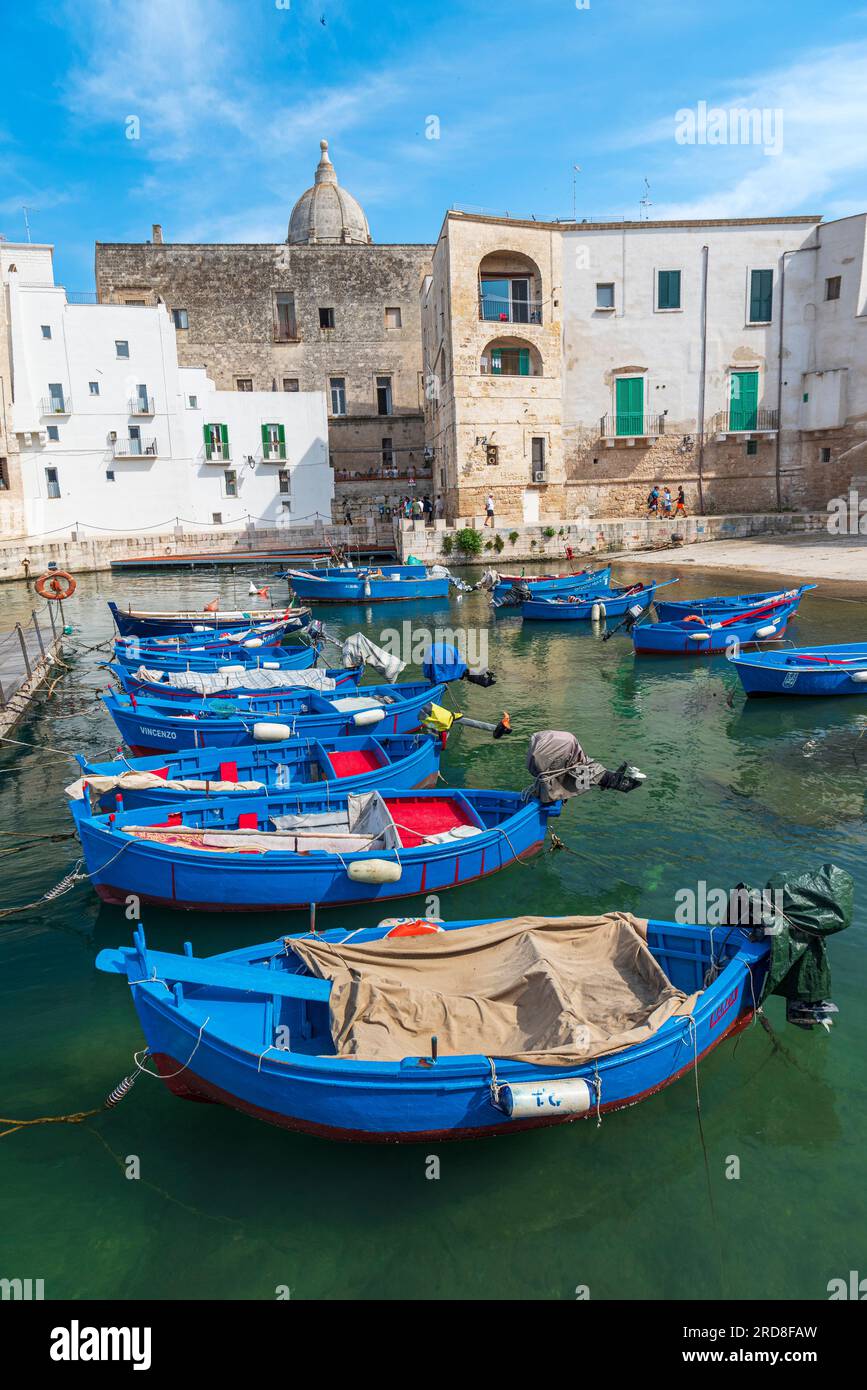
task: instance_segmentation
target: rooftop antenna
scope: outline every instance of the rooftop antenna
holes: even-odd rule
[[[653,205],[650,196],[650,184],[646,177],[644,179],[644,194],[640,202],[640,220],[649,220],[649,210]]]
[[[577,164],[573,164],[572,184],[573,198],[573,222],[577,221],[577,173],[581,172],[581,168]]]
[[[31,233],[28,213],[34,210],[25,205],[22,205],[22,209],[24,216],[25,229],[26,229],[27,242],[31,244]]]

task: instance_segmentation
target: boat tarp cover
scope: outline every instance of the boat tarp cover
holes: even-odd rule
[[[593,917],[521,917],[418,938],[397,937],[356,944],[335,944],[311,938],[287,938],[287,944],[314,976],[331,981],[330,1024],[336,1055],[383,1061],[430,1055],[432,1036],[436,1036],[440,1055],[480,1055],[566,1067],[649,1040],[669,1018],[691,1015],[698,994],[687,996],[670,982],[646,944],[646,923],[626,913]]]
[[[343,644],[342,653],[343,666],[349,670],[364,664],[372,666],[384,674],[388,683],[394,683],[402,671],[406,668],[406,664],[397,657],[379,647],[363,634],[358,632],[347,638]]]
[[[559,800],[565,800],[585,792],[597,785],[606,769],[603,764],[589,758],[574,735],[565,731],[545,730],[531,736],[528,748],[527,766],[534,778],[533,790],[544,805]]]
[[[208,672],[186,671],[167,671],[141,666],[136,673],[137,680],[149,683],[162,683],[173,689],[187,690],[205,697],[231,689],[268,690],[281,690],[291,688],[307,688],[322,692],[329,692],[337,689],[336,680],[321,670],[272,670],[260,668],[250,669],[232,665],[220,671]]]
[[[853,907],[854,883],[850,873],[833,864],[825,863],[817,870],[796,876],[780,872],[769,880],[765,891],[771,895],[767,912],[771,953],[763,997],[773,994],[810,1003],[829,999],[831,994],[831,977],[825,938],[850,926]],[[779,914],[775,911],[777,902],[784,916],[784,929],[776,934],[772,928],[779,925]]]
[[[115,789],[121,793],[125,790],[136,791],[155,789],[174,791],[199,791],[213,793],[224,793],[262,790],[265,784],[259,781],[229,781],[217,779],[208,780],[191,778],[174,779],[164,778],[153,772],[132,770],[128,770],[113,774],[88,774],[64,788],[67,796],[73,800],[84,800],[86,787],[90,794],[91,803],[95,804],[102,796]]]

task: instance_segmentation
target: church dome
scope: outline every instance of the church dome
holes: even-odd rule
[[[287,242],[296,245],[312,245],[371,244],[371,238],[366,216],[356,199],[338,184],[336,173],[328,154],[328,142],[323,139],[320,143],[322,153],[315,175],[315,183],[297,201],[290,217]]]

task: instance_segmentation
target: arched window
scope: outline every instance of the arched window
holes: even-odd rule
[[[479,316],[483,321],[537,324],[542,323],[542,278],[536,263],[521,253],[510,251],[499,251],[487,254],[478,267],[479,292]]]
[[[493,340],[485,346],[480,359],[480,371],[481,375],[504,376],[542,376],[542,362],[538,350],[531,344],[522,339],[501,337]]]

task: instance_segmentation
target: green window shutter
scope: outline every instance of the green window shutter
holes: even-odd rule
[[[285,426],[282,424],[278,424],[278,436],[280,444],[285,444]]]
[[[773,272],[769,270],[752,270],[751,276],[749,322],[769,322],[772,318]]]
[[[228,438],[228,430],[226,424],[220,424],[219,428],[220,432],[220,437],[222,445],[222,456],[224,460],[229,457]]]
[[[660,309],[666,309],[670,307],[669,302],[669,272],[665,271],[658,272],[658,296],[657,307]]]
[[[530,375],[530,358],[529,349],[519,349],[519,375]]]
[[[658,271],[658,293],[657,308],[662,309],[679,309],[681,302],[680,292],[681,284],[681,271]]]
[[[207,460],[211,460],[211,436],[210,434],[211,426],[207,424],[203,424],[203,433],[205,448],[205,455]]]
[[[500,350],[492,350],[491,359],[491,366],[492,374],[501,374],[502,370],[502,358]]]
[[[755,429],[757,421],[758,385],[758,371],[745,371],[731,373],[729,429],[743,431]]]
[[[643,433],[644,378],[636,378],[617,378],[616,383],[616,434],[623,436],[637,436]]]
[[[261,424],[261,432],[263,451],[263,458],[267,460],[269,457],[269,436],[267,424]]]

